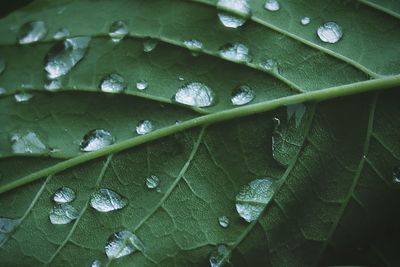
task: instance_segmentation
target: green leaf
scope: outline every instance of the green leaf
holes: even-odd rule
[[[224,266],[328,266],[337,265],[398,266],[400,262],[397,249],[400,238],[398,208],[400,203],[399,184],[394,182],[400,166],[399,120],[400,52],[400,7],[396,1],[313,1],[309,2],[280,0],[281,10],[272,13],[264,9],[265,0],[251,0],[251,15],[243,26],[236,29],[225,28],[218,20],[216,1],[201,0],[105,1],[54,1],[38,0],[0,19],[0,57],[6,65],[0,76],[0,126],[0,255],[2,266],[90,266],[95,259],[101,261],[103,266],[206,266],[218,250],[224,254],[214,259]],[[51,37],[61,28],[67,28],[72,36],[90,36],[91,40],[87,53],[67,74],[60,78],[61,88],[53,92],[46,91],[45,58],[51,48],[59,42]],[[263,208],[261,214],[249,224],[235,210],[236,195],[253,180],[267,177],[273,182],[271,199],[267,204],[257,199],[245,203]],[[182,105],[172,100],[179,87],[191,82],[202,82],[214,91],[216,100],[212,106],[199,108]],[[70,224],[53,225],[48,216],[55,205],[52,195],[63,186],[75,190],[76,198],[70,204],[80,213]],[[144,249],[136,244],[138,251],[117,259],[109,259],[104,250],[113,233],[129,230],[142,241]],[[124,208],[102,213],[91,207],[90,196],[100,188],[111,189],[128,202]],[[44,39],[32,44],[20,45],[16,42],[20,25],[33,20],[44,20],[49,31]],[[116,143],[92,152],[81,152],[80,145],[82,138],[93,129],[104,129],[112,134]],[[326,21],[334,21],[342,27],[344,36],[337,44],[322,43],[315,30]],[[249,49],[251,61],[235,62],[221,56],[220,48],[232,43],[241,43]],[[112,95],[99,90],[101,80],[112,72],[121,75],[127,84],[126,90]],[[232,105],[230,98],[233,91],[240,85],[248,85],[255,93],[254,101],[239,107]],[[118,20],[123,20],[131,31],[120,43],[113,43],[108,36],[110,24]],[[139,136],[134,130],[141,120],[150,120],[156,130]],[[203,44],[201,51],[190,51],[185,45],[186,40],[200,40]],[[146,179],[152,175],[159,177],[157,189],[146,188]],[[143,46],[147,40],[158,41],[154,51],[145,52]],[[27,102],[15,102],[19,93],[33,94]],[[224,215],[230,220],[228,228],[221,227],[217,219]],[[267,69],[262,66],[269,58],[277,62],[276,68]],[[148,82],[148,89],[136,90],[136,84],[140,79]],[[306,15],[312,19],[308,26],[301,25],[300,19]],[[29,141],[17,141],[29,133],[34,133]],[[16,145],[31,146],[32,150],[16,149]],[[137,241],[125,239],[123,244]]]

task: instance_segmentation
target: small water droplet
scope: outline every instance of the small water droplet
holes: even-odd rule
[[[260,67],[265,70],[275,73],[279,73],[279,65],[277,61],[273,59],[267,59],[259,64]]]
[[[238,43],[230,43],[223,46],[219,49],[219,52],[220,56],[228,60],[236,62],[248,62],[250,59],[249,53],[249,49],[244,44]]]
[[[53,200],[57,203],[67,203],[71,202],[75,199],[76,195],[75,191],[73,189],[64,186],[59,189],[53,194]]]
[[[69,30],[66,28],[61,28],[55,33],[54,33],[53,37],[55,40],[59,40],[67,38],[70,34]]]
[[[155,39],[149,38],[143,42],[143,51],[146,52],[150,52],[154,50],[157,46],[159,41]]]
[[[152,122],[148,120],[141,120],[143,121],[139,121],[136,127],[136,133],[140,135],[148,134],[154,130],[154,127]]]
[[[95,260],[91,263],[91,267],[101,267],[102,264],[100,260]]]
[[[105,147],[114,143],[114,139],[110,132],[107,131],[102,129],[96,129],[88,132],[83,138],[80,144],[80,149],[83,151],[88,152],[97,150]]]
[[[254,99],[255,95],[253,90],[248,86],[247,85],[244,85],[237,87],[232,93],[231,101],[233,105],[238,105],[236,106],[244,105],[250,102]]]
[[[230,222],[228,217],[224,215],[225,216],[220,216],[218,219],[219,225],[224,228],[227,228],[228,227]]]
[[[248,184],[243,187],[236,197],[236,209],[238,213],[242,218],[248,222],[252,222],[258,218],[265,207],[271,199],[273,195],[273,183],[271,179],[263,178],[261,179],[257,179],[252,181]]]
[[[123,257],[131,254],[137,251],[144,251],[144,245],[140,239],[136,235],[131,232],[127,230],[123,230],[115,233],[109,238],[107,243],[105,247],[105,253],[109,259],[114,259]]]
[[[306,26],[307,25],[311,22],[311,21],[310,17],[304,16],[306,17],[301,18],[301,21],[300,21],[302,25]]]
[[[47,29],[45,23],[42,21],[32,21],[26,23],[22,25],[19,31],[18,38],[18,39],[19,44],[28,44],[36,42],[44,38],[47,33]]]
[[[198,51],[199,52],[201,51],[203,47],[203,43],[198,40],[192,39],[190,40],[186,40],[184,41],[184,45],[189,49],[191,50],[193,55],[198,55]]]
[[[47,148],[36,133],[29,131],[24,131],[20,132],[12,133],[11,137],[11,141],[12,145],[11,146],[13,153],[19,154],[23,154],[28,153],[37,154],[47,152]]]
[[[392,173],[393,175],[393,183],[398,184],[400,184],[400,167],[396,167],[393,171]]]
[[[228,249],[225,245],[221,244],[222,245],[218,245],[216,249],[213,250],[210,254],[209,259],[210,267],[220,267],[222,266],[224,262],[226,262],[229,255],[229,251]]]
[[[121,75],[113,73],[108,75],[103,78],[100,84],[100,87],[101,91],[109,93],[117,93],[121,92],[126,89],[126,84],[124,79]]]
[[[198,82],[193,82],[185,85],[178,89],[178,90],[174,97],[175,101],[179,103],[191,106],[198,107],[207,107],[212,105],[215,101],[215,94],[211,88],[202,83]]]
[[[15,101],[19,103],[22,102],[26,102],[30,100],[33,96],[32,94],[28,93],[19,93],[14,95]]]
[[[1,75],[4,71],[6,67],[6,63],[4,59],[1,57],[0,58],[0,73]]]
[[[98,211],[103,212],[108,212],[124,208],[127,204],[127,200],[119,195],[119,194],[109,189],[107,189],[101,188],[92,194],[90,200],[90,206]]]
[[[218,15],[218,17],[220,21],[225,27],[229,28],[233,28],[235,29],[243,25],[244,25],[247,20],[248,19],[241,18],[243,17],[234,16],[225,12],[219,12]]]
[[[115,21],[110,25],[109,34],[110,38],[111,36],[112,41],[116,43],[121,41],[129,32],[128,26],[127,26],[125,22],[118,20],[120,21]]]
[[[343,34],[342,29],[337,23],[333,22],[326,22],[317,29],[317,34],[319,37],[321,41],[328,43],[336,43],[342,38]]]
[[[148,82],[144,80],[139,80],[138,82],[137,80],[136,87],[138,90],[143,90],[147,89],[148,85]]]
[[[184,81],[185,79],[183,77],[179,76],[178,79],[180,81]]]
[[[158,177],[154,175],[150,175],[150,176],[146,178],[146,187],[150,189],[154,189],[158,187],[160,182],[159,178]]]
[[[280,3],[276,0],[266,0],[264,7],[266,10],[271,11],[278,11],[280,8]]]
[[[91,38],[81,36],[79,37],[68,38],[61,42],[54,45],[50,50],[46,56],[45,60],[45,64],[44,68],[47,73],[48,77],[51,79],[57,78],[68,73],[84,56],[86,52],[90,42]]]
[[[54,80],[49,80],[44,86],[44,88],[48,91],[55,91],[59,90],[62,86],[62,85],[61,81],[57,79],[52,79]]]
[[[6,242],[14,231],[17,225],[18,226],[20,222],[20,219],[1,218],[0,219],[0,248],[3,244],[7,243]]]
[[[53,207],[49,214],[50,222],[53,224],[67,224],[74,220],[78,218],[79,214],[79,213],[74,207],[67,203],[61,203]]]

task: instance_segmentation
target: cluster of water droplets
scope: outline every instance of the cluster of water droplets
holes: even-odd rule
[[[71,222],[79,217],[79,213],[77,209],[73,207],[70,203],[76,198],[76,194],[74,190],[68,187],[63,186],[54,193],[52,200],[56,203],[53,207],[49,214],[49,219],[52,224],[67,224]]]

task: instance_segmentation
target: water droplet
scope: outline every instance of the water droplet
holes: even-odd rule
[[[67,38],[70,34],[69,30],[65,28],[61,28],[55,33],[54,33],[53,37],[55,40],[59,40]]]
[[[220,216],[218,219],[219,225],[224,228],[227,228],[229,225],[229,218],[226,216]]]
[[[146,178],[146,187],[150,189],[154,189],[159,186],[160,181],[158,177],[154,175],[150,175],[150,176]]]
[[[15,101],[19,103],[22,102],[26,102],[30,100],[33,96],[32,94],[28,93],[19,93],[14,95]]]
[[[308,25],[311,21],[310,17],[304,16],[306,17],[301,18],[301,24],[305,26],[306,25]]]
[[[121,75],[113,73],[114,74],[110,74],[103,78],[100,84],[100,87],[101,91],[109,93],[117,93],[121,92],[126,89],[126,84],[124,79]]]
[[[4,59],[0,57],[0,73],[1,75],[4,71],[6,66],[6,63]]]
[[[273,59],[267,59],[259,64],[260,67],[265,70],[275,73],[279,73],[279,65],[277,61]]]
[[[252,181],[247,185],[243,187],[236,197],[236,209],[239,215],[248,222],[254,221],[258,218],[265,207],[271,199],[273,195],[272,180],[264,178],[262,179],[257,179]]]
[[[67,203],[61,203],[63,204],[58,204],[55,206],[53,208],[50,212],[49,217],[52,224],[67,224],[74,220],[78,218],[79,214],[79,213],[74,207]]]
[[[0,95],[6,94],[7,92],[4,88],[0,87]]]
[[[64,186],[59,189],[53,194],[53,200],[57,203],[66,203],[71,202],[75,199],[76,195],[75,191],[73,189]]]
[[[328,43],[336,43],[342,38],[343,34],[342,29],[337,23],[333,22],[326,22],[318,28],[317,33],[321,41]]]
[[[225,12],[219,12],[218,15],[218,17],[220,21],[225,27],[230,28],[237,28],[243,25],[244,25],[247,20],[247,19],[242,18],[240,17],[234,16]]]
[[[28,44],[36,42],[44,38],[47,32],[46,24],[42,21],[32,21],[26,23],[22,25],[19,31],[18,38],[19,45],[20,44]]]
[[[191,50],[193,55],[198,55],[198,51],[199,52],[201,51],[203,47],[203,43],[198,40],[192,39],[190,40],[188,40],[184,41],[184,45],[189,49]]]
[[[107,243],[105,247],[105,253],[109,259],[114,259],[123,257],[131,254],[137,251],[144,251],[144,246],[142,242],[136,235],[129,231],[124,230],[115,233],[109,238]]]
[[[44,86],[44,88],[48,91],[56,91],[62,87],[62,84],[60,80],[56,79],[52,80],[49,80]]]
[[[280,8],[280,3],[276,0],[266,0],[264,7],[266,10],[271,11],[278,11]]]
[[[75,37],[66,39],[62,42],[55,44],[50,50],[46,56],[44,69],[45,69],[49,78],[52,79],[57,78],[68,73],[84,56],[90,43],[91,37],[80,37]]]
[[[233,105],[238,105],[236,106],[244,105],[250,102],[254,99],[255,95],[253,90],[248,86],[244,85],[242,85],[235,89],[232,93],[231,101]]]
[[[100,260],[95,260],[91,263],[91,267],[101,267],[102,264]]]
[[[83,138],[80,144],[80,148],[81,150],[86,152],[93,151],[103,148],[114,143],[114,139],[110,132],[107,131],[102,129],[96,129],[88,132]]]
[[[144,80],[139,80],[136,84],[136,88],[139,90],[143,90],[147,89],[148,86],[148,82]]]
[[[15,227],[19,225],[20,221],[20,219],[14,219],[4,218],[0,218],[0,248],[6,242],[14,231]]]
[[[393,175],[393,183],[398,184],[400,184],[400,167],[398,167],[394,169],[392,173]]]
[[[249,53],[249,49],[243,44],[239,43],[235,43],[231,44],[230,43],[223,46],[219,49],[219,52],[220,56],[228,60],[236,62],[248,62],[250,59]]]
[[[241,26],[246,22],[248,17],[250,17],[251,11],[250,6],[248,0],[219,0],[217,4],[217,8],[222,11],[218,13],[219,19],[224,26],[230,28],[237,28]]]
[[[12,145],[11,146],[13,153],[19,154],[23,154],[28,153],[37,154],[47,152],[47,148],[36,133],[28,131],[21,131],[23,132],[18,132],[11,135],[11,141]]]
[[[154,127],[152,122],[148,120],[142,120],[141,122],[140,120],[136,127],[136,133],[140,135],[148,134],[154,130]]]
[[[226,246],[222,244],[223,245],[218,245],[217,248],[213,250],[210,254],[209,259],[210,267],[221,267],[225,261],[226,262],[228,260],[229,252],[228,248]]]
[[[178,79],[180,81],[184,81],[185,79],[184,78],[179,76]]]
[[[193,82],[185,85],[178,89],[178,90],[174,97],[175,101],[179,103],[191,106],[198,107],[207,107],[212,105],[215,101],[215,94],[211,88],[202,83],[198,82]]]
[[[102,188],[93,193],[90,199],[90,206],[98,211],[103,212],[108,212],[124,208],[127,204],[127,200],[122,197],[117,193],[109,189],[106,189]]]
[[[154,50],[157,46],[159,41],[155,39],[149,38],[143,42],[143,51],[146,52],[150,52]]]
[[[128,26],[122,21],[115,21],[110,25],[109,34],[110,38],[111,36],[112,41],[116,43],[122,40],[129,32]]]

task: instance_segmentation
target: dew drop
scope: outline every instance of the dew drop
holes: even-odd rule
[[[184,81],[185,79],[183,77],[179,76],[178,79],[180,81]]]
[[[393,177],[393,183],[398,184],[400,184],[400,167],[398,167],[394,169],[392,173]]]
[[[103,78],[100,84],[100,87],[101,91],[109,93],[117,93],[121,92],[126,89],[126,83],[124,79],[121,75],[113,73],[108,75]]]
[[[229,251],[227,247],[225,245],[221,244],[222,245],[218,245],[216,249],[213,250],[210,254],[209,259],[210,267],[219,267],[223,266],[223,263],[226,262],[229,255]]]
[[[279,73],[279,65],[277,61],[273,59],[267,59],[259,64],[260,67],[265,70],[268,71],[275,73]]]
[[[317,34],[319,37],[321,41],[328,43],[336,43],[342,38],[343,34],[342,29],[337,23],[333,22],[326,22],[317,29]]]
[[[140,135],[148,134],[154,130],[154,127],[152,122],[148,120],[141,120],[143,121],[139,121],[136,127],[136,133]]]
[[[96,129],[88,132],[83,138],[80,144],[80,147],[81,151],[88,152],[97,150],[105,147],[114,143],[114,139],[110,132],[107,131],[102,129]]]
[[[238,106],[244,105],[250,102],[254,99],[255,95],[253,90],[248,86],[247,85],[243,85],[233,90],[231,100],[232,104]]]
[[[193,39],[189,40],[185,40],[184,43],[185,46],[193,52],[191,53],[195,56],[199,54],[197,53],[201,51],[203,47],[203,43],[201,41]]]
[[[224,228],[227,228],[228,227],[230,222],[228,217],[224,215],[222,217],[221,215],[218,219],[219,225]]]
[[[18,226],[20,222],[20,219],[1,218],[0,219],[0,247],[7,242],[7,241],[11,235],[14,231],[17,225]]]
[[[47,152],[47,148],[45,144],[41,141],[39,137],[36,133],[29,131],[24,131],[20,132],[17,132],[11,135],[11,141],[12,145],[11,146],[13,153],[20,154],[30,153],[31,154],[37,154]]]
[[[131,232],[127,230],[123,230],[115,233],[111,236],[109,238],[105,247],[105,253],[109,259],[114,259],[123,257],[131,254],[137,251],[144,251],[144,245],[140,239],[136,235]]]
[[[118,20],[120,21],[114,21],[110,26],[109,32],[109,36],[110,36],[112,41],[116,43],[120,42],[128,33],[129,31],[128,27],[125,23],[125,22]]]
[[[271,179],[265,178],[257,179],[252,181],[248,184],[243,187],[236,197],[236,209],[238,213],[242,218],[248,222],[252,222],[258,218],[265,207],[271,199],[273,195],[273,190],[272,183]]]
[[[61,81],[57,79],[52,79],[54,80],[49,80],[44,86],[44,88],[48,91],[55,91],[59,90],[62,86],[62,85]]]
[[[75,199],[76,195],[75,191],[73,189],[64,186],[59,189],[53,194],[53,198],[54,202],[59,203],[67,203],[71,202]]]
[[[306,26],[307,25],[311,22],[311,21],[310,17],[304,16],[306,17],[301,18],[301,21],[300,21],[302,25]]]
[[[222,24],[226,27],[231,28],[237,28],[241,26],[246,22],[248,17],[250,17],[251,11],[250,6],[248,0],[219,0],[217,3],[217,9],[221,10],[218,14],[219,19]]]
[[[55,34],[54,32],[53,39],[58,40],[64,39],[68,37],[70,34],[69,30],[66,28],[60,28]]]
[[[276,0],[266,0],[264,7],[266,10],[271,11],[278,11],[280,8],[280,3]]]
[[[150,176],[146,178],[146,182],[145,183],[147,188],[152,189],[154,189],[158,187],[160,182],[159,178],[158,177],[154,175],[150,175]]]
[[[192,82],[185,85],[178,89],[178,90],[174,97],[175,101],[179,103],[191,106],[198,107],[207,107],[212,105],[215,101],[215,94],[211,88],[202,83],[198,82]]]
[[[249,49],[244,44],[238,43],[230,43],[223,46],[219,49],[219,52],[220,56],[228,60],[236,62],[248,62],[250,59],[249,53]]]
[[[117,193],[109,189],[107,189],[101,188],[92,194],[90,200],[90,206],[96,210],[100,212],[108,212],[124,208],[127,204],[127,200],[122,197]]]
[[[225,27],[230,28],[237,28],[243,25],[244,25],[247,20],[248,19],[241,18],[243,17],[234,16],[225,12],[219,12],[218,15],[218,17],[220,21]]]
[[[67,203],[61,203],[63,204],[58,204],[55,206],[53,208],[50,212],[49,216],[51,224],[67,224],[74,220],[78,218],[79,214],[79,213],[74,207]]]
[[[33,96],[32,94],[28,93],[19,93],[14,95],[15,101],[19,103],[24,102],[26,102],[30,100]]]
[[[102,264],[100,260],[95,260],[91,263],[91,267],[101,267]]]
[[[32,21],[26,23],[22,25],[19,31],[18,38],[18,39],[19,44],[28,44],[36,42],[44,38],[47,33],[47,29],[45,23],[42,21]]]
[[[91,37],[78,37],[68,38],[61,42],[54,45],[50,50],[46,56],[45,60],[45,64],[44,68],[47,73],[48,77],[51,79],[57,78],[68,73],[84,56],[90,43]]]
[[[143,42],[143,51],[146,52],[150,52],[154,50],[157,46],[159,41],[155,39],[149,38]]]
[[[144,80],[139,80],[138,82],[137,80],[136,87],[138,90],[143,90],[147,89],[148,85],[148,82]]]

